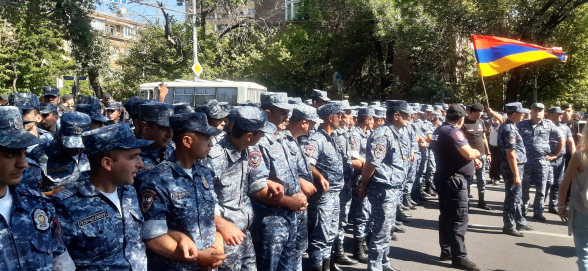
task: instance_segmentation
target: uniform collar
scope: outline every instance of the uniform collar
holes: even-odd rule
[[[400,135],[400,133],[399,129],[396,128],[392,123],[388,122],[386,122],[394,135],[397,137],[401,136]]]
[[[21,209],[27,212],[29,212],[32,210],[30,206],[21,198],[21,193],[26,194],[30,194],[30,192],[26,191],[26,189],[19,187],[21,186],[15,185],[11,185],[13,186],[8,186],[8,190],[10,190],[10,192],[12,199],[13,203],[12,203],[16,210],[17,209]]]
[[[237,161],[243,157],[243,152],[238,152],[234,147],[228,140],[229,136],[225,136],[219,143],[216,144],[222,145],[221,146],[227,154],[227,155],[231,160],[233,163]]]
[[[194,176],[189,176],[182,166],[180,164],[175,155],[175,151],[173,151],[170,155],[167,161],[169,161],[172,169],[173,170],[181,176],[188,176],[191,178]],[[193,164],[191,168],[192,170],[192,174],[197,173],[197,172],[195,169],[195,164]]]
[[[88,197],[95,196],[100,194],[100,192],[89,180],[89,178],[83,178],[83,181],[81,178],[78,180],[77,187],[78,191],[84,196]]]

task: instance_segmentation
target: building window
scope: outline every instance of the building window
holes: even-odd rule
[[[239,16],[243,16],[244,14],[244,12],[239,12]]]
[[[136,30],[133,28],[127,27],[123,27],[123,36],[128,37],[135,37],[136,35]]]
[[[256,9],[252,8],[250,9],[249,10],[249,14],[251,15],[255,14],[255,10]]]

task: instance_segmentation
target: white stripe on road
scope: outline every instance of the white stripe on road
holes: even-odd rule
[[[545,232],[538,231],[532,230],[534,231],[521,231],[525,234],[533,234],[540,235],[557,237],[566,238],[572,238],[572,236],[569,236],[565,234],[560,234]],[[487,225],[474,224],[470,224],[469,226],[481,228],[498,230],[502,231],[502,227],[499,227]]]

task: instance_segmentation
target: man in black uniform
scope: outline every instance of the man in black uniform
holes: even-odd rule
[[[484,121],[479,118],[483,115],[484,107],[481,103],[477,103],[470,106],[470,112],[464,120],[464,124],[461,128],[470,146],[482,154],[479,159],[482,163],[482,167],[475,170],[475,177],[477,181],[477,187],[479,199],[478,204],[478,208],[488,210],[492,210],[486,203],[484,198],[486,185],[485,176],[485,165],[484,165],[486,158],[491,159],[487,140],[485,135],[486,127]],[[473,182],[474,176],[471,176],[468,180],[468,196],[471,195],[471,191],[470,187]]]
[[[467,253],[464,241],[468,223],[468,208],[467,179],[474,174],[475,166],[481,166],[481,162],[475,158],[480,157],[480,152],[470,146],[460,127],[464,124],[465,110],[461,105],[455,104],[448,108],[445,122],[434,131],[431,144],[435,156],[437,168],[433,179],[438,191],[440,213],[439,220],[439,240],[441,248],[440,261],[452,260],[452,267],[467,270],[480,270],[475,264],[467,258]]]

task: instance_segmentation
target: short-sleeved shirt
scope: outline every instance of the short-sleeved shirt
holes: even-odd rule
[[[470,120],[466,117],[463,124],[462,129],[464,135],[467,140],[472,148],[478,150],[482,154],[486,153],[483,137],[486,131],[486,127],[483,121],[479,119],[475,120],[474,121]]]
[[[559,123],[555,126],[559,129],[563,139],[567,141],[569,139],[573,139],[573,136],[571,131],[569,127],[564,123]],[[556,149],[558,141],[554,139],[550,138],[550,147],[552,151]],[[566,154],[567,150],[567,146],[564,145],[564,147],[562,151],[559,155],[559,157],[563,156]],[[565,141],[564,144],[568,144]]]
[[[397,128],[388,122],[374,130],[372,136],[367,140],[366,162],[376,166],[375,171],[369,184],[376,184],[388,188],[399,187],[405,179],[408,169],[404,167],[404,159],[408,159],[402,155],[400,143],[398,140],[400,133]]]
[[[304,144],[305,153],[309,158],[311,165],[314,165],[321,174],[329,183],[329,191],[334,192],[339,191],[343,188],[344,180],[344,162],[341,154],[333,137],[325,132],[320,126],[318,129]],[[322,189],[319,186],[318,189]]]
[[[510,169],[506,153],[507,149],[514,149],[517,160],[518,166],[527,162],[526,150],[521,136],[516,125],[512,122],[510,120],[506,120],[498,129],[498,145],[500,157],[501,164],[506,166],[506,168]]]
[[[349,180],[353,171],[352,158],[352,154],[351,147],[349,143],[349,136],[348,131],[340,127],[334,131],[331,135],[335,142],[343,159],[344,171],[344,179]]]
[[[214,211],[216,203],[216,195],[214,191],[213,178],[209,169],[199,164],[194,164],[188,174],[181,166],[177,160],[173,152],[169,158],[144,175],[140,191],[139,203],[145,220],[142,226],[142,239],[152,239],[167,234],[168,230],[174,230],[184,233],[192,239],[200,251],[211,247],[215,243],[216,235],[216,226],[214,222]],[[165,258],[155,253],[148,251],[147,256],[161,267],[165,266],[167,270],[206,270],[201,266],[195,263],[180,262]]]
[[[269,180],[279,180],[284,188],[284,195],[289,196],[300,193],[300,180],[298,174],[298,170],[296,162],[296,153],[291,151],[287,145],[285,139],[277,137],[273,134],[266,133],[255,147],[256,151],[260,151],[265,164],[269,170]],[[270,209],[280,209],[283,207],[271,206],[254,199],[251,199],[255,207]]]
[[[450,176],[456,173],[463,175],[467,178],[473,175],[475,170],[474,162],[465,158],[459,151],[458,149],[469,144],[470,144],[463,131],[452,123],[445,123],[434,131],[431,144],[435,157],[437,168],[436,174],[443,177]]]
[[[550,140],[558,141],[563,138],[559,130],[554,123],[546,119],[544,119],[534,125],[531,120],[524,120],[517,124],[517,127],[523,140],[525,147],[528,161],[545,159],[545,156],[552,152],[550,145]]]
[[[65,253],[65,247],[60,238],[58,230],[58,221],[53,205],[49,199],[37,191],[32,190],[16,185],[18,186],[8,186],[12,198],[11,219],[10,225],[0,214],[0,270],[45,270],[49,271],[53,269],[53,258]]]
[[[146,270],[146,261],[145,246],[140,236],[143,217],[140,211],[135,188],[130,185],[118,186],[117,190],[118,196],[121,202],[122,216],[117,207],[88,180],[88,174],[84,173],[76,183],[62,190],[51,197],[56,210],[60,225],[62,240],[75,264],[78,270]]]
[[[261,152],[252,147],[250,147],[240,152],[236,150],[232,144],[228,141],[229,137],[225,138],[212,147],[207,157],[201,163],[212,170],[215,190],[218,200],[219,214],[228,221],[234,224],[243,231],[249,229],[253,220],[253,211],[251,201],[249,195],[256,193],[267,186],[267,180],[269,176],[269,171],[265,163]]]
[[[313,181],[312,171],[309,159],[304,153],[302,146],[300,146],[298,142],[288,130],[281,131],[282,136],[291,152],[294,153],[296,161],[297,167],[298,176],[303,179],[312,183]]]

